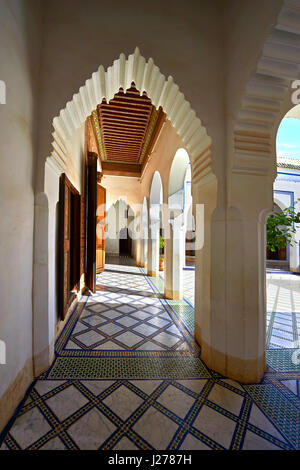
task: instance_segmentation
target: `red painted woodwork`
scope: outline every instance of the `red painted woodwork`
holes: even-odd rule
[[[80,196],[78,192],[69,181],[64,173],[60,179],[59,203],[58,242],[58,311],[60,319],[64,319],[71,304],[76,297],[76,293],[79,289],[80,275]]]
[[[101,186],[102,185],[97,184],[97,200],[96,223],[96,273],[99,273],[103,271],[105,267],[105,227],[106,205],[106,189]]]

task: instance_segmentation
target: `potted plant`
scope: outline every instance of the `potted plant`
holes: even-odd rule
[[[160,234],[160,239],[159,244],[160,252],[159,267],[159,271],[163,271],[164,269],[164,248],[165,242],[164,244],[164,239]]]

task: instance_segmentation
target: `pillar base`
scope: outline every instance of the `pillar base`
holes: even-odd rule
[[[182,292],[169,290],[170,289],[165,289],[164,292],[164,297],[170,300],[181,300],[183,299],[183,295]]]
[[[90,295],[90,291],[88,287],[86,286],[84,287],[83,287],[81,291],[81,295],[85,296],[89,296]]]
[[[199,326],[195,325],[195,338],[201,349],[201,358],[207,367],[221,374],[226,377],[241,383],[248,384],[257,383],[261,381],[265,373],[266,367],[266,361],[265,354],[254,359],[245,359],[227,355],[213,348],[202,340],[200,340]]]
[[[34,378],[38,377],[41,374],[47,370],[48,370],[54,360],[55,356],[54,347],[54,340],[45,350],[38,354],[34,356],[33,361],[33,372]]]
[[[151,271],[151,270],[147,272],[147,275],[151,277],[159,277],[159,273],[155,271]]]

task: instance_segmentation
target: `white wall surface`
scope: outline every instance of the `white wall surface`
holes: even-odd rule
[[[0,338],[6,342],[7,352],[7,365],[0,365],[0,397],[14,381],[19,373],[32,357],[32,281],[34,202],[34,190],[33,186],[36,143],[37,104],[39,91],[39,66],[41,39],[41,13],[40,2],[35,0],[0,1],[0,79],[6,82],[7,90],[6,105],[0,105],[0,155],[1,161],[0,184],[0,212],[1,216],[0,233],[0,281],[1,285]],[[28,376],[28,381],[32,378]]]
[[[84,2],[80,0],[53,0],[46,2],[45,23],[45,45],[43,53],[43,91],[41,99],[42,107],[40,126],[40,156],[42,160],[50,154],[52,120],[92,74],[102,64],[106,70],[123,51],[127,55],[132,53],[137,45],[140,49],[141,53],[145,58],[152,57],[155,63],[166,77],[171,75],[206,126],[216,139],[215,145],[221,153],[223,112],[222,51],[223,44],[222,31],[222,1],[200,0],[189,0],[185,3],[171,0],[144,2],[133,0],[129,3],[117,0],[112,4],[95,0]]]
[[[281,209],[289,207],[293,204],[292,200],[294,200],[295,211],[298,212],[300,211],[300,174],[299,170],[295,170],[280,168],[278,168],[279,173],[279,178],[276,179],[274,183],[274,202],[278,204]],[[300,272],[300,255],[299,251],[300,235],[300,228],[296,226],[296,232],[293,237],[294,242],[289,247],[290,269],[293,271]],[[295,175],[294,178],[298,175],[299,181],[290,181],[290,176],[287,175]]]
[[[106,69],[122,51],[128,56],[138,45],[144,58],[152,57],[163,73],[172,76],[203,123],[212,139],[212,153],[217,173],[222,176],[218,186],[219,202],[225,201],[223,190],[226,161],[230,152],[230,144],[226,152],[226,136],[231,143],[231,125],[240,105],[240,101],[248,79],[260,54],[271,23],[275,22],[283,0],[215,0],[188,0],[182,3],[171,0],[144,2],[133,0],[129,3],[117,0],[113,4],[96,0],[47,0],[0,0],[0,79],[7,83],[7,105],[0,105],[0,152],[2,164],[0,178],[0,211],[1,215],[0,236],[0,278],[3,296],[0,317],[0,338],[7,343],[7,366],[0,366],[0,397],[32,355],[32,282],[33,248],[34,188],[38,194],[44,192],[45,158],[49,157],[53,119],[92,74],[102,64]],[[148,194],[154,169],[160,169],[166,201],[170,163],[177,148],[183,145],[167,123],[163,132],[170,139],[156,145],[157,153],[153,155],[143,179],[140,192],[134,182],[137,202]],[[80,130],[69,150],[74,157],[74,167],[69,169],[75,186],[80,187],[80,157],[83,147],[82,134]],[[48,242],[53,249],[55,226],[53,221]],[[49,300],[54,313],[55,292]],[[38,153],[35,129],[38,122]],[[160,162],[162,155],[168,155],[168,161]],[[35,175],[35,153],[39,157]],[[54,284],[54,272],[49,283]],[[227,135],[224,129],[228,118]]]

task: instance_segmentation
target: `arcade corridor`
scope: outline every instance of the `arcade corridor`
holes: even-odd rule
[[[163,283],[162,278],[152,278],[145,276],[142,268],[134,267],[128,259],[126,264],[107,264],[105,271],[97,277],[97,293],[91,297],[83,297],[67,323],[56,344],[56,358],[51,368],[34,382],[2,436],[1,449],[157,449],[300,449],[299,422],[300,418],[299,373],[291,365],[286,373],[289,351],[269,350],[267,354],[268,370],[261,384],[241,385],[207,369],[199,357],[199,349],[193,338],[193,309],[187,302],[167,301],[162,297]]]

